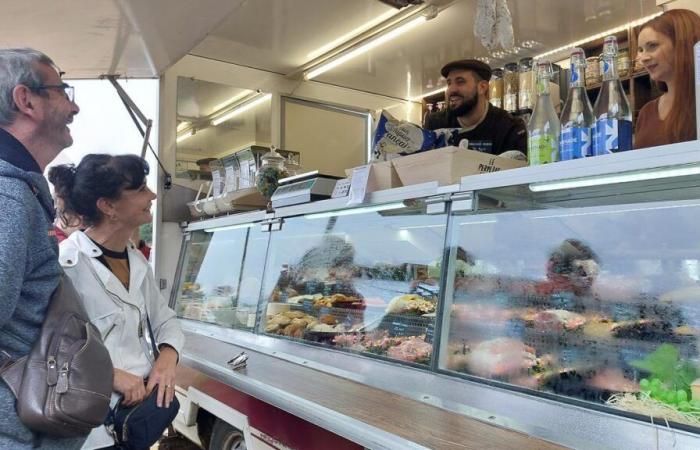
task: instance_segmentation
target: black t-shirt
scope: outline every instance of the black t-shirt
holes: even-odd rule
[[[527,155],[527,131],[523,121],[513,116],[504,110],[489,104],[487,113],[483,121],[472,130],[459,134],[459,139],[469,139],[469,148],[491,154],[497,155],[509,150],[519,150]],[[425,119],[424,128],[431,130],[442,128],[462,128],[456,116],[449,115],[446,109],[428,115]]]

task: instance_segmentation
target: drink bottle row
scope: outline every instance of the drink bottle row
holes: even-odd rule
[[[559,118],[556,114],[549,95],[549,81],[552,75],[551,61],[540,60],[537,65],[537,99],[532,116],[528,124],[528,157],[530,164],[534,165],[615,153],[632,149],[632,117],[629,103],[623,89],[616,69],[617,51],[617,41],[615,36],[607,36],[604,41],[602,61],[603,83],[593,108],[587,96],[585,85],[586,56],[583,50],[579,48],[573,50],[570,58],[571,72],[568,96]]]

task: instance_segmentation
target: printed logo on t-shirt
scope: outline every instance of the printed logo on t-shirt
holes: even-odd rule
[[[493,145],[493,141],[481,140],[469,140],[469,149],[487,153],[492,153]]]

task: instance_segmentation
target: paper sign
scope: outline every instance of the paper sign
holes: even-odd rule
[[[371,167],[370,165],[365,165],[353,169],[349,198],[347,205],[354,205],[363,203],[366,195],[367,186]]]
[[[220,171],[213,171],[212,174],[213,192],[213,196],[217,196],[221,194],[221,176],[219,172]]]
[[[225,176],[225,192],[231,192],[235,191],[238,187],[237,188],[235,169],[231,166],[227,166],[225,169],[226,178]]]
[[[336,198],[345,197],[349,195],[351,184],[351,180],[346,178],[347,179],[342,179],[337,181],[332,194],[330,198]]]

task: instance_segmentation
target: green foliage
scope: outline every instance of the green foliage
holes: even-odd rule
[[[650,373],[653,378],[658,380],[666,387],[675,390],[682,390],[690,393],[690,384],[698,377],[698,372],[697,367],[686,361],[680,360],[680,356],[677,348],[669,344],[663,344],[644,359],[634,361],[630,364],[639,369]],[[653,384],[651,387],[653,392]]]

